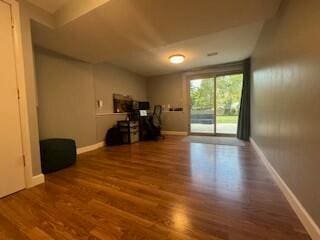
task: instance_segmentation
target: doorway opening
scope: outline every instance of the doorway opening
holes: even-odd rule
[[[241,98],[243,77],[243,73],[237,73],[233,74],[214,75],[204,78],[191,79],[189,83],[190,110],[189,119],[189,133],[196,135],[212,135],[235,136],[237,132],[238,120]]]

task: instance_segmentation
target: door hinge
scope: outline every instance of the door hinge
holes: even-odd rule
[[[15,20],[13,15],[12,14],[11,12],[11,23],[13,30],[15,27],[15,21],[13,20]]]
[[[22,155],[23,163],[25,167],[26,165],[26,160],[25,155]]]

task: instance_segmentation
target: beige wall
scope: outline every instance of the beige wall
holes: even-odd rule
[[[319,154],[320,134],[320,32],[319,24],[320,20],[320,1],[316,0],[303,1],[299,0],[285,0],[277,17],[266,24],[252,58],[253,69],[252,92],[252,136],[276,170],[300,201],[319,226],[320,224],[320,190],[319,186],[320,178],[319,172],[320,168]]]
[[[115,124],[117,120],[125,120],[126,114],[112,114],[113,110],[113,93],[118,93],[132,96],[137,100],[147,100],[145,79],[133,73],[109,64],[103,64],[93,65],[76,60],[42,49],[37,48],[35,52],[37,85],[38,89],[38,100],[39,106],[38,111],[39,119],[40,139],[60,137],[76,139],[77,147],[82,147],[94,144],[103,141],[107,130]],[[96,100],[103,100],[104,106],[98,110]]]
[[[146,80],[142,77],[138,75],[128,71],[122,69],[110,64],[97,64],[93,66],[93,73],[95,84],[95,90],[96,100],[103,100],[103,108],[97,109],[97,113],[101,116],[97,116],[97,140],[101,141],[104,139],[106,131],[110,128],[115,124],[117,120],[124,120],[126,116],[125,114],[111,114],[113,111],[113,93],[128,95],[132,96],[134,100],[145,101],[147,100]]]
[[[184,87],[185,83],[184,78],[182,73],[177,74],[173,74],[155,77],[148,79],[147,84],[148,98],[152,106],[157,105],[166,105],[176,106],[174,105],[184,106],[186,111],[186,101],[185,97],[186,93],[186,89]],[[187,132],[188,130],[187,111],[181,112],[164,112],[163,114],[162,125],[163,123],[162,129],[165,131],[176,131]]]
[[[38,111],[40,135],[40,139],[53,138],[70,138],[75,139],[78,147],[88,146],[96,143],[95,103],[94,92],[94,82],[92,74],[92,65],[74,60],[66,57],[42,50],[35,50],[36,73],[38,90]]]
[[[113,65],[109,64],[97,64],[93,66],[93,75],[95,80],[96,98],[103,100],[104,104],[102,108],[97,110],[98,113],[113,113],[113,99],[112,95],[115,93],[126,95],[130,95],[136,100],[147,100],[146,91],[146,82],[144,78],[138,75],[122,69]]]

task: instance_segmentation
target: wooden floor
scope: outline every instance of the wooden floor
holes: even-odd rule
[[[232,239],[236,240],[285,239],[291,240],[302,239],[310,239],[301,224],[251,146],[241,147],[182,142],[180,137],[168,137],[160,142],[146,142],[103,149],[80,155],[76,166],[46,176],[46,183],[29,190],[25,190],[0,200],[0,239],[40,239],[75,240],[90,239],[127,239],[131,240],[176,239],[186,240],[191,239]]]

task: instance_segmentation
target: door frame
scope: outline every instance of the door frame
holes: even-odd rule
[[[27,92],[25,76],[25,64],[23,58],[23,50],[21,30],[20,13],[19,3],[15,0],[0,0],[6,4],[10,5],[12,18],[12,26],[14,46],[15,51],[16,79],[17,83],[19,98],[18,100],[20,117],[22,150],[23,154],[21,157],[22,161],[24,161],[24,169],[25,187],[27,188],[35,186],[33,179],[32,167],[31,146],[30,130],[28,114],[27,97]]]
[[[187,88],[187,108],[188,110],[187,115],[188,121],[187,119],[188,125],[188,135],[207,136],[212,136],[229,137],[233,137],[237,135],[235,134],[231,134],[217,133],[216,130],[216,116],[217,118],[216,111],[216,106],[217,108],[216,99],[216,88],[217,84],[216,79],[221,76],[239,74],[243,74],[243,70],[233,70],[231,71],[224,71],[216,73],[214,72],[210,73],[210,72],[202,74],[189,75],[186,79],[187,83],[186,82]],[[191,81],[196,79],[200,79],[201,78],[213,78],[214,80],[214,120],[215,124],[214,125],[214,132],[212,133],[199,133],[191,132],[191,111],[190,90],[190,83]]]

